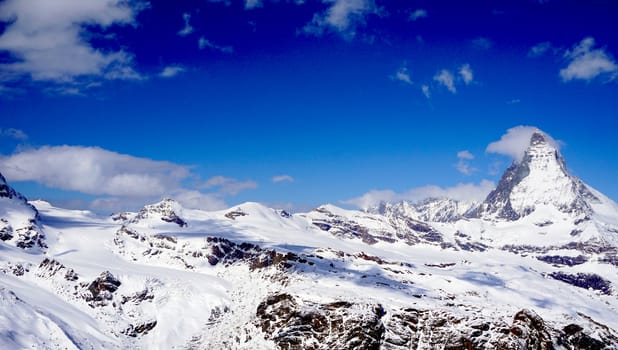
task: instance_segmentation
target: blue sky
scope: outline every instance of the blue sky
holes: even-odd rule
[[[380,1],[375,0],[273,1],[149,1],[5,0],[0,7],[0,170],[15,187],[31,198],[41,197],[63,206],[87,208],[103,212],[135,208],[164,196],[174,196],[189,206],[216,209],[249,200],[301,210],[327,202],[343,205],[359,204],[349,200],[379,189],[386,199],[417,199],[425,195],[483,196],[512,160],[507,154],[488,153],[486,148],[512,128],[523,125],[538,127],[562,142],[561,150],[572,173],[617,200],[618,156],[618,62],[618,35],[614,34],[618,5],[611,1]]]

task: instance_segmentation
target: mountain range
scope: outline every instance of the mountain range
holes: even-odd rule
[[[507,169],[496,187],[481,203],[434,197],[418,202],[383,203],[363,211],[349,210],[327,204],[306,213],[292,213],[249,202],[219,212],[184,208],[171,198],[146,206],[137,212],[124,212],[105,217],[86,211],[62,209],[40,200],[29,201],[0,178],[0,349],[429,349],[618,349],[618,205],[568,172],[564,158],[543,132],[534,132],[526,152]]]

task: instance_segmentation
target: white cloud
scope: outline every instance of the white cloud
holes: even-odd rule
[[[457,157],[460,159],[463,159],[470,160],[474,159],[474,155],[470,152],[467,150],[462,150],[457,153]]]
[[[409,20],[414,21],[421,18],[426,18],[428,15],[427,11],[423,9],[417,9],[411,13],[409,17]]]
[[[88,205],[92,209],[101,212],[115,212],[123,210],[135,210],[146,204],[158,201],[165,197],[173,198],[186,207],[208,210],[226,209],[225,196],[236,194],[243,190],[257,188],[258,184],[253,181],[241,181],[221,176],[215,176],[199,184],[194,184],[199,180],[199,176],[191,172],[191,167],[165,161],[157,161],[114,152],[96,147],[68,146],[45,146],[40,148],[21,150],[12,155],[6,156],[0,155],[0,171],[10,181],[33,181],[55,189],[74,191],[96,196]],[[192,184],[189,188],[186,183]]]
[[[279,175],[272,177],[271,181],[274,183],[287,182],[294,182],[294,178],[292,176],[283,174],[284,175]]]
[[[184,27],[176,33],[178,34],[176,35],[182,36],[186,36],[190,34],[194,31],[194,29],[190,24],[191,15],[188,13],[183,13]]]
[[[432,96],[431,95],[430,89],[428,85],[422,85],[421,88],[421,90],[424,96],[428,99]]]
[[[357,27],[364,24],[366,16],[373,14],[378,14],[379,9],[375,4],[374,0],[323,0],[324,3],[331,4],[329,8],[321,13],[316,13],[313,17],[310,23],[306,24],[302,30],[305,34],[319,36],[323,35],[327,31],[332,31],[340,34],[346,38],[353,38],[356,34]]]
[[[457,157],[459,160],[455,165],[456,169],[461,173],[465,175],[469,175],[473,173],[476,169],[470,166],[469,162],[467,161],[474,159],[474,155],[470,152],[467,150],[462,150],[457,153]]]
[[[515,161],[521,161],[526,151],[530,144],[530,140],[533,133],[540,132],[544,134],[547,142],[558,150],[559,150],[561,142],[553,139],[553,138],[536,127],[520,125],[509,129],[507,131],[499,140],[491,143],[486,147],[486,152],[505,155],[510,157]]]
[[[6,129],[0,129],[0,136],[10,138],[21,141],[27,140],[28,139],[28,135],[23,131],[18,129],[12,128],[8,128]]]
[[[55,189],[75,191],[90,195],[101,196],[91,201],[89,205],[91,209],[102,212],[114,212],[122,210],[135,210],[146,204],[158,201],[164,197],[174,198],[186,207],[208,210],[226,209],[225,196],[234,195],[243,190],[257,188],[255,181],[241,181],[221,176],[215,176],[198,185],[201,190],[211,189],[207,193],[195,188],[187,188],[182,184],[188,180],[195,180],[200,178],[190,171],[190,167],[165,161],[157,161],[114,152],[95,147],[67,146],[45,146],[40,148],[23,150],[8,156],[0,156],[0,168],[4,176],[10,181],[33,181]]]
[[[45,146],[40,148],[25,150],[9,156],[0,156],[0,168],[5,176],[12,181],[34,181],[52,188],[67,190],[78,191],[86,194],[120,196],[154,196],[162,194],[168,190],[180,187],[180,181],[187,178],[190,174],[188,167],[164,161],[156,161],[113,152],[95,147],[67,146]]]
[[[483,50],[487,50],[491,48],[493,46],[493,42],[489,39],[484,37],[478,37],[470,41],[472,45],[472,46],[477,49]]]
[[[408,192],[406,197],[413,199],[419,200],[432,197],[444,197],[462,201],[483,201],[489,193],[495,188],[495,182],[488,180],[482,180],[479,184],[469,183],[461,183],[451,187],[443,188],[438,186],[432,185],[422,187],[411,190]]]
[[[55,95],[76,96],[85,96],[84,92],[84,88],[68,85],[60,85],[58,86],[51,86],[44,89],[45,92],[51,95]]]
[[[502,166],[503,163],[500,161],[495,161],[491,163],[488,168],[488,174],[494,176],[492,175],[497,175],[500,173]]]
[[[611,80],[615,79],[618,75],[618,65],[612,56],[603,48],[594,49],[595,41],[591,36],[583,39],[580,43],[574,45],[571,50],[567,50],[563,56],[569,60],[567,67],[560,70],[560,76],[564,82],[566,82],[577,79],[589,81],[600,76],[604,76]]]
[[[456,89],[454,81],[454,78],[451,72],[447,70],[444,69],[435,75],[433,79],[439,83],[447,88],[450,92],[455,93],[456,93]]]
[[[218,188],[219,193],[223,194],[227,194],[234,195],[244,190],[249,189],[254,189],[258,187],[257,183],[253,181],[239,181],[239,180],[222,176],[214,176],[202,183],[199,187],[205,189],[214,188]]]
[[[0,76],[0,97],[7,99],[11,99],[15,96],[17,95],[21,95],[25,94],[25,90],[22,89],[17,87],[12,87],[6,86],[1,84],[2,79]],[[2,70],[0,67],[0,75],[2,74]]]
[[[159,74],[160,77],[166,78],[170,78],[182,73],[187,70],[183,67],[178,65],[169,65],[171,66],[166,66]]]
[[[230,1],[232,0],[207,0],[208,2],[213,3],[221,3],[225,5],[226,6],[230,6],[232,2]]]
[[[195,190],[182,190],[172,194],[171,197],[178,201],[183,207],[192,209],[213,210],[219,210],[224,209],[228,207],[224,200],[220,196],[216,194],[209,193],[205,193]]]
[[[258,8],[263,6],[263,1],[261,0],[245,0],[245,9],[249,10],[250,9]]]
[[[407,67],[403,66],[392,76],[391,75],[391,79],[403,82],[403,83],[411,85],[413,84]]]
[[[365,210],[370,208],[376,206],[382,202],[395,202],[401,199],[401,195],[391,190],[372,190],[358,197],[343,201],[343,203],[355,206],[356,207]]]
[[[462,174],[465,175],[469,175],[473,173],[476,169],[472,167],[471,167],[469,163],[461,159],[455,164],[455,168]]]
[[[116,213],[126,211],[137,211],[145,205],[157,202],[162,198],[158,196],[153,196],[151,197],[102,197],[96,198],[89,202],[89,203],[84,200],[76,200],[60,201],[57,205],[63,208],[84,209],[87,205],[90,210],[104,214]]]
[[[159,196],[139,197],[101,197],[93,200],[87,204],[90,209],[102,213],[114,213],[124,211],[137,211],[145,205],[157,202],[164,198],[172,198],[177,201],[185,208],[207,210],[207,211],[224,209],[229,207],[220,195],[209,193],[205,193],[195,190],[190,190],[182,189],[175,191],[169,192]],[[83,209],[86,204],[81,200],[71,207]],[[63,207],[69,203],[62,203]]]
[[[469,64],[465,64],[460,67],[459,72],[460,75],[466,85],[470,84],[474,79],[473,72]]]
[[[529,49],[528,53],[528,57],[539,57],[545,55],[547,52],[552,51],[557,51],[550,42],[542,42],[535,45]]]
[[[381,202],[394,202],[403,200],[416,201],[422,200],[428,198],[437,198],[444,197],[462,201],[480,201],[484,200],[489,192],[495,188],[494,182],[487,180],[482,180],[479,184],[469,183],[461,183],[451,187],[444,188],[439,186],[431,185],[411,189],[401,193],[397,193],[391,190],[372,190],[361,196],[343,202],[352,205],[362,209],[367,209],[377,205]]]
[[[9,52],[16,60],[6,63],[0,64],[3,79],[18,79],[23,76],[28,76],[34,80],[64,83],[83,77],[98,77],[108,79],[140,79],[141,77],[133,68],[133,55],[121,50],[103,50],[92,46],[87,39],[91,34],[87,29],[94,26],[105,33],[111,25],[133,25],[136,14],[145,7],[143,3],[113,0],[88,1],[64,0],[6,0],[0,4],[0,21],[7,21],[7,26],[0,36],[0,50]]]
[[[201,36],[198,40],[198,45],[199,49],[210,48],[214,50],[219,51],[225,53],[233,53],[234,50],[232,46],[224,46],[218,45],[208,40]]]

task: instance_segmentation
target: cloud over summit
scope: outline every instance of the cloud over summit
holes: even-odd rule
[[[541,131],[544,134],[548,143],[559,151],[561,142],[554,140],[551,136],[537,128],[538,127],[521,125],[508,129],[506,133],[501,136],[500,140],[491,143],[487,146],[486,151],[488,153],[494,153],[508,156],[515,161],[520,161],[523,157],[530,144],[530,140],[533,133]]]
[[[383,202],[395,202],[405,200],[415,202],[429,198],[447,198],[464,201],[482,201],[495,187],[495,183],[488,180],[483,180],[477,184],[471,183],[461,183],[451,187],[442,187],[433,185],[429,185],[410,189],[401,193],[398,193],[392,190],[373,190],[359,196],[343,202],[365,210],[375,206]]]

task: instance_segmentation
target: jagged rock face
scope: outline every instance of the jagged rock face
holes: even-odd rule
[[[532,311],[528,310],[522,310],[515,315],[512,325],[510,329],[510,334],[500,339],[498,344],[498,348],[503,349],[527,349],[550,350],[554,349],[549,327],[545,323],[541,317]]]
[[[338,237],[353,238],[357,238],[368,244],[374,244],[381,240],[393,243],[394,239],[390,233],[386,232],[372,232],[367,228],[350,219],[333,213],[326,208],[320,207],[313,211],[320,214],[324,217],[320,219],[313,219],[312,224],[324,231],[326,231]]]
[[[131,219],[129,223],[138,223],[142,220],[152,218],[158,218],[165,222],[174,223],[181,227],[184,227],[188,226],[186,222],[177,211],[181,209],[180,205],[172,199],[167,198],[158,203],[146,206],[139,211],[135,218]]]
[[[453,199],[443,198],[432,198],[420,202],[415,205],[416,210],[419,212],[419,220],[435,222],[452,222],[461,219],[464,213],[470,208],[470,204],[462,203]]]
[[[388,217],[406,217],[420,221],[431,222],[439,222],[443,223],[452,222],[462,219],[467,212],[476,205],[474,202],[466,203],[448,198],[429,198],[417,203],[413,203],[405,200],[395,204],[382,203],[376,207],[368,210],[370,212],[387,216]]]
[[[225,217],[229,219],[234,220],[238,217],[241,217],[249,215],[242,210],[243,209],[237,208],[237,209],[229,212],[224,215]]]
[[[380,344],[384,329],[381,319],[384,314],[382,306],[378,304],[355,304],[344,301],[322,304],[304,302],[288,294],[278,294],[270,296],[258,306],[256,314],[258,325],[266,335],[277,344],[279,349],[380,349]]]
[[[137,326],[131,324],[128,328],[122,331],[121,332],[121,333],[131,337],[137,337],[141,335],[145,335],[149,333],[149,331],[150,331],[156,327],[157,323],[156,319],[155,321],[153,321],[137,325]]]
[[[584,273],[570,274],[559,271],[549,274],[553,278],[572,285],[580,288],[589,289],[595,290],[607,295],[610,295],[612,290],[611,282],[607,280],[596,274],[590,273]]]
[[[531,213],[540,205],[552,206],[563,212],[586,215],[591,211],[589,201],[598,201],[582,181],[568,174],[564,160],[555,147],[550,144],[541,132],[536,132],[531,136],[530,144],[522,160],[514,162],[504,173],[496,189],[490,193],[482,205],[467,216],[473,217],[496,218],[514,221]]]
[[[91,296],[87,296],[86,301],[92,306],[103,306],[107,305],[108,301],[113,300],[113,294],[118,288],[122,283],[108,271],[105,271],[98,277],[88,285],[87,289],[91,294]]]
[[[62,275],[65,280],[70,281],[75,281],[79,279],[78,275],[72,268],[68,268],[58,261],[53,259],[45,258],[39,265],[37,275],[38,277],[49,278],[58,275]]]
[[[0,173],[0,205],[0,240],[14,244],[16,247],[28,250],[32,248],[42,250],[48,247],[45,242],[45,235],[39,224],[39,214],[35,207],[28,203],[27,198],[8,185],[4,177]]]
[[[478,349],[525,350],[554,350],[554,343],[568,349],[613,349],[616,343],[615,338],[603,325],[592,323],[596,338],[589,335],[590,331],[577,324],[570,324],[558,329],[548,324],[535,312],[525,309],[516,313],[510,323],[497,319],[484,317],[473,312],[463,315],[440,309],[423,309],[407,308],[387,311],[379,304],[338,301],[327,303],[316,303],[285,293],[269,295],[256,309],[256,326],[262,330],[266,339],[272,340],[279,349],[289,350],[296,349],[386,349],[393,350],[416,349],[426,350],[435,349],[461,350]]]
[[[7,184],[6,180],[2,174],[0,174],[0,198],[7,198],[12,199],[14,198],[24,202],[26,202],[26,198],[18,192],[16,191]]]
[[[374,216],[367,216],[372,220],[381,222],[383,225],[381,229],[371,229],[350,218],[340,215],[335,214],[324,207],[320,207],[312,211],[319,214],[319,218],[313,218],[311,222],[313,225],[336,236],[344,238],[359,239],[368,244],[375,244],[381,241],[392,243],[398,241],[411,245],[422,243],[426,243],[434,245],[442,245],[444,242],[442,234],[428,224],[409,216],[402,212],[387,210],[383,217],[376,214],[369,214]]]

